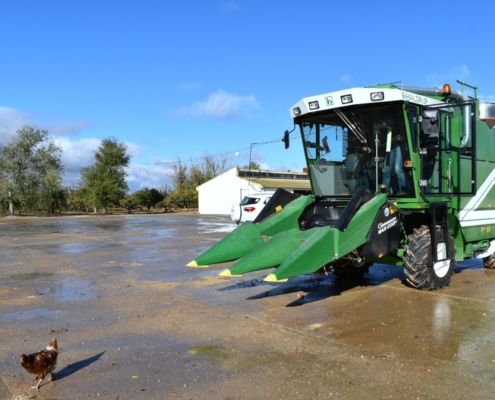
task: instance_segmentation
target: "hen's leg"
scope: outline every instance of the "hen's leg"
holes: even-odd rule
[[[43,380],[45,378],[41,378],[43,379],[40,379],[37,385],[30,388],[33,389],[37,389],[35,390],[39,391],[39,386]]]

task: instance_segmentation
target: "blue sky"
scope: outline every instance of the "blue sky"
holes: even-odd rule
[[[232,164],[247,165],[252,147],[252,159],[268,169],[302,170],[304,162],[300,141],[294,139],[286,152],[281,141],[284,130],[293,128],[288,108],[304,97],[351,87],[402,81],[409,86],[439,87],[448,82],[458,91],[456,80],[460,79],[479,87],[478,96],[495,102],[495,54],[493,50],[493,28],[494,3],[483,1],[418,1],[414,2],[362,1],[335,2],[326,0],[301,1],[236,0],[128,1],[124,0],[16,1],[3,1],[0,16],[0,144],[4,143],[24,124],[48,130],[63,150],[64,183],[77,183],[81,167],[88,165],[102,138],[113,137],[127,144],[133,160],[127,174],[131,190],[168,183],[170,170],[178,156],[183,160],[197,159],[203,155],[229,154]]]

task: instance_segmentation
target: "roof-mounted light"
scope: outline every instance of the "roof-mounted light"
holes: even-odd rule
[[[293,107],[293,111],[294,115],[296,115],[297,116],[301,114],[301,111],[299,107],[295,107],[294,109]]]
[[[442,90],[442,94],[445,96],[449,96],[453,93],[452,92],[450,84],[444,84]]]
[[[348,94],[348,95],[341,96],[341,100],[342,104],[348,104],[353,102],[352,95]]]
[[[319,109],[319,105],[318,101],[311,101],[313,102],[309,102],[309,108],[310,110],[314,110]]]
[[[370,94],[370,97],[371,101],[380,101],[384,100],[384,92],[374,92]]]

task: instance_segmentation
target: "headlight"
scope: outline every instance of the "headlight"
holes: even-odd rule
[[[313,102],[309,102],[309,108],[310,110],[314,110],[319,109],[319,105],[318,101],[311,101]]]
[[[384,92],[374,92],[370,94],[371,101],[379,101],[384,100]]]
[[[342,104],[346,104],[351,103],[353,102],[352,95],[348,94],[350,95],[347,95],[341,96],[341,100]]]
[[[295,107],[294,109],[293,107],[293,111],[294,115],[296,115],[297,116],[301,114],[301,111],[299,107]]]

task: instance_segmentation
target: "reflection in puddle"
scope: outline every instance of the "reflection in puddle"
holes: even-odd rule
[[[47,318],[56,316],[61,314],[61,311],[52,310],[46,309],[37,309],[33,310],[26,311],[13,313],[2,316],[0,320],[4,322],[17,321],[22,321],[34,318]]]
[[[200,229],[200,233],[204,234],[213,233],[229,233],[233,231],[237,226],[233,221],[227,222],[223,220],[216,222],[209,220],[205,220],[199,219],[198,224]]]
[[[56,279],[54,273],[42,273],[34,272],[32,273],[12,275],[5,278],[5,281],[18,282],[22,282],[28,280],[40,280],[41,282],[36,284],[35,293],[42,295],[50,295],[55,296],[62,301],[66,301],[87,300],[96,297],[97,293],[93,291],[92,286],[94,282],[87,280],[79,279],[72,277],[67,277],[60,280]]]
[[[93,292],[91,287],[92,283],[88,281],[75,280],[72,278],[65,278],[58,284],[52,289],[49,291],[56,296],[61,300],[65,301],[86,300],[93,298],[98,294]]]
[[[171,237],[175,235],[177,230],[178,229],[172,228],[165,228],[161,229],[150,229],[146,231],[152,236],[167,237]]]
[[[438,296],[435,301],[433,312],[433,322],[434,334],[437,338],[441,338],[445,335],[449,334],[451,330],[451,326],[452,322],[451,317],[451,309],[450,300],[446,297]]]
[[[95,228],[107,231],[121,231],[122,229],[123,228],[119,225],[105,225],[99,224],[101,225],[96,224],[98,225],[95,225]]]

